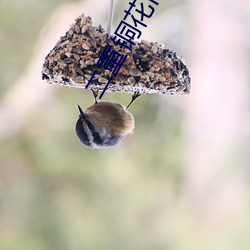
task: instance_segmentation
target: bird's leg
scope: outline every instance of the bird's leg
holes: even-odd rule
[[[132,98],[129,104],[127,105],[126,110],[130,107],[133,102],[140,96],[142,95],[138,92],[140,91],[135,92],[132,96]]]
[[[91,88],[91,90],[93,94],[95,102],[96,105],[98,103],[97,100],[99,89],[95,90]]]

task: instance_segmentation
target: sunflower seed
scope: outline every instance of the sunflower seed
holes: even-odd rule
[[[91,48],[86,44],[84,43],[83,42],[82,47],[83,49],[88,50]]]
[[[85,61],[85,64],[88,65],[94,65],[96,63],[92,62],[94,61],[89,60]]]
[[[129,77],[127,80],[129,84],[134,84],[135,82],[135,81],[134,77]]]
[[[129,70],[129,74],[133,76],[141,76],[142,74],[143,73],[138,70],[134,68],[130,68]]]
[[[75,30],[78,35],[80,33],[80,29],[79,25],[75,25]]]
[[[147,74],[151,79],[154,78],[154,73],[149,71],[148,70]]]
[[[74,68],[75,72],[82,76],[83,74],[83,72],[79,67],[75,66]]]
[[[143,75],[139,78],[143,81],[149,81],[149,76],[147,75]]]
[[[106,84],[108,83],[108,80],[102,77],[98,79],[98,82]]]
[[[154,44],[151,48],[151,50],[155,55],[157,53],[158,49]]]
[[[76,61],[74,60],[76,59],[71,58],[67,58],[63,60],[65,62],[63,63],[69,64]]]
[[[79,55],[74,53],[73,56],[78,62],[80,60],[80,56]]]
[[[77,83],[83,83],[84,81],[82,76],[75,76],[77,77],[72,77],[72,80]]]

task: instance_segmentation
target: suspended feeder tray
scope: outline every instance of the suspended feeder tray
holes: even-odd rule
[[[143,41],[134,41],[135,45],[132,45],[132,51],[119,45],[115,46],[111,38],[101,26],[93,26],[91,17],[82,15],[75,20],[75,22],[67,32],[65,36],[62,36],[55,46],[46,57],[42,70],[42,79],[51,84],[81,88],[85,88],[96,69],[97,71],[93,78],[89,87],[93,89],[103,90],[112,76],[112,72],[102,67],[98,67],[97,63],[105,47],[109,44],[116,51],[123,55],[128,55],[117,75],[112,80],[106,91],[108,92],[131,93],[139,92],[141,94],[151,94],[155,93],[162,94],[188,94],[190,91],[190,81],[189,72],[185,63],[182,57],[177,55],[176,52],[164,48],[164,45],[160,45],[156,42]]]

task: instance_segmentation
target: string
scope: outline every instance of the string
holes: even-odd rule
[[[114,10],[115,4],[115,0],[110,0],[109,8],[108,17],[107,32],[110,36],[111,33],[113,20]]]

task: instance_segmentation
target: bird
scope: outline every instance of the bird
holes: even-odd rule
[[[107,148],[111,148],[117,146],[121,141],[125,137],[133,132],[135,124],[134,118],[132,114],[128,110],[131,104],[140,96],[140,92],[135,92],[132,96],[132,100],[126,107],[121,104],[107,101],[103,101],[97,102],[98,91],[91,89],[95,100],[94,104],[87,108],[84,112],[78,104],[79,116],[75,128],[76,134],[82,144],[87,147],[93,149]]]

